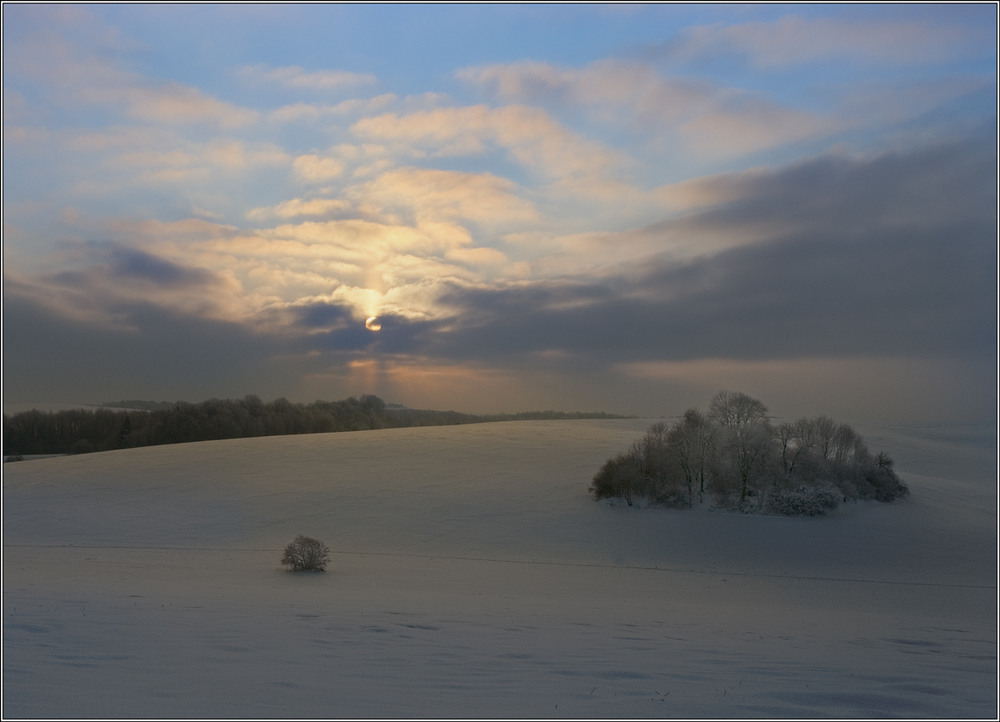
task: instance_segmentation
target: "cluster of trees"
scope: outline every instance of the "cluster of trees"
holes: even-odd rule
[[[450,411],[418,410],[388,404],[377,396],[369,395],[332,402],[318,401],[308,404],[296,404],[282,398],[266,404],[253,394],[240,399],[213,399],[199,403],[122,402],[118,405],[135,404],[130,408],[45,412],[34,410],[3,417],[3,450],[7,456],[78,453],[165,444],[261,436],[362,430],[412,426],[447,425],[490,421],[553,418],[610,417],[602,413],[527,412],[519,414],[480,416]]]
[[[689,507],[704,501],[707,493],[719,507],[744,511],[754,510],[791,515],[822,515],[849,499],[872,499],[887,502],[906,495],[909,491],[893,470],[893,460],[883,452],[873,455],[855,429],[824,416],[773,425],[763,402],[740,392],[721,391],[712,398],[707,413],[691,408],[671,427],[659,421],[625,451],[608,459],[593,479],[590,489],[595,498],[622,498],[631,506],[636,498],[673,507]]]

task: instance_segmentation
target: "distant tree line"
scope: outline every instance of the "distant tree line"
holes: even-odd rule
[[[332,402],[318,401],[308,404],[297,404],[281,398],[267,404],[253,394],[240,399],[212,399],[199,403],[126,401],[113,404],[116,408],[83,409],[46,412],[33,410],[3,417],[3,449],[6,456],[80,453],[175,443],[277,435],[349,431],[401,427],[448,425],[510,420],[589,418],[615,418],[606,413],[528,412],[515,414],[475,415],[451,411],[417,410],[389,404],[372,394]]]
[[[593,479],[590,490],[596,499],[622,498],[631,506],[638,497],[654,504],[685,508],[704,501],[707,494],[718,507],[743,511],[759,511],[790,515],[822,515],[837,507],[842,500],[871,499],[886,502],[905,496],[909,490],[895,473],[893,460],[883,451],[873,455],[855,429],[824,416],[772,424],[764,403],[741,392],[721,391],[712,398],[707,413],[691,408],[671,426],[659,421],[625,451],[607,460]]]

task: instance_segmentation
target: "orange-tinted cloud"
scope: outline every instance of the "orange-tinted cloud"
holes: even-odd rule
[[[328,198],[298,199],[296,198],[268,207],[260,207],[249,210],[246,215],[249,220],[260,221],[270,218],[290,219],[305,216],[325,216],[344,211],[350,207],[349,203],[343,199]]]
[[[330,181],[343,175],[345,168],[343,163],[337,158],[315,154],[307,154],[296,157],[293,163],[293,167],[296,177],[306,182],[319,183]]]
[[[401,115],[392,113],[363,119],[353,125],[352,130],[357,136],[396,146],[414,153],[424,153],[438,157],[486,154],[492,147],[502,149],[519,164],[546,177],[553,178],[600,173],[625,159],[612,150],[576,134],[558,123],[542,110],[525,106],[510,106],[499,108],[476,106],[444,108]]]
[[[387,209],[397,208],[413,214],[416,222],[443,220],[450,221],[461,219],[477,223],[515,225],[537,222],[541,217],[533,204],[517,194],[519,190],[512,181],[489,173],[475,173],[406,167],[387,172],[361,187],[352,188],[352,193],[365,199],[366,203],[380,205]]]
[[[298,122],[303,123],[316,123],[330,118],[384,111],[386,107],[398,99],[396,95],[389,93],[366,99],[353,98],[334,104],[328,104],[299,102],[282,106],[268,113],[268,118],[273,121],[284,123]]]
[[[334,69],[307,71],[300,66],[271,67],[263,64],[249,65],[241,69],[241,75],[247,79],[280,85],[287,88],[325,91],[342,88],[373,84],[378,80],[374,75],[367,73],[359,73]]]

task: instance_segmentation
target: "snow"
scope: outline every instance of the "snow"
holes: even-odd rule
[[[8,416],[33,410],[50,413],[56,413],[62,411],[71,411],[84,410],[93,411],[103,407],[98,405],[88,404],[73,404],[49,402],[42,402],[38,403],[3,403],[3,413]]]
[[[995,717],[997,713],[997,543],[995,429],[861,429],[873,450],[887,450],[912,496],[894,504],[850,503],[824,519],[796,519],[594,503],[586,489],[601,462],[642,434],[649,419],[518,422],[249,439],[136,449],[4,464],[4,717],[587,717]],[[280,567],[281,549],[299,533],[323,540],[333,552],[327,573],[292,573]]]

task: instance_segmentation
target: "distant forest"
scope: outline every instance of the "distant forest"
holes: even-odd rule
[[[80,409],[49,412],[34,410],[3,416],[3,452],[6,458],[34,455],[82,453],[155,445],[250,437],[365,430],[402,427],[452,425],[517,420],[604,418],[624,418],[606,413],[540,411],[511,414],[475,415],[451,411],[417,410],[387,403],[373,394],[332,402],[318,401],[308,404],[297,404],[281,398],[267,404],[253,394],[240,399],[213,399],[198,403],[176,402],[126,401],[110,403],[95,410]]]

